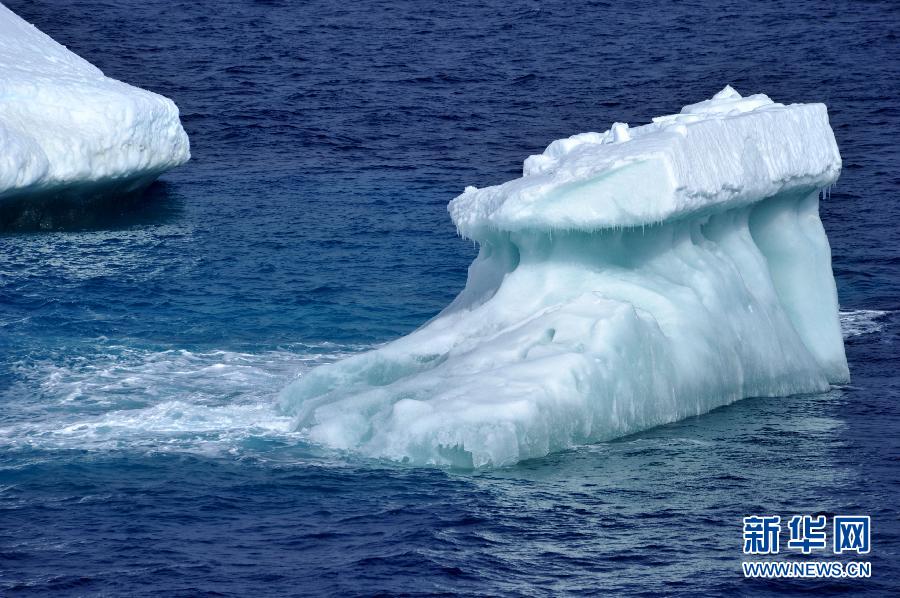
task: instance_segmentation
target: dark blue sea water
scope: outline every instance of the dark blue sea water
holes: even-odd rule
[[[900,590],[900,311],[900,151],[900,12],[895,2],[590,2],[384,2],[9,0],[6,5],[111,75],[175,99],[192,142],[193,161],[161,178],[142,201],[58,221],[58,231],[0,233],[0,594],[93,596],[404,595],[756,595],[799,593],[896,595]],[[744,94],[763,92],[782,102],[825,101],[844,159],[844,173],[822,213],[833,249],[853,384],[821,395],[745,400],[701,417],[499,470],[468,472],[408,468],[325,451],[299,439],[272,406],[278,390],[311,367],[409,332],[445,306],[462,287],[474,248],[457,237],[444,207],[465,186],[498,183],[520,174],[521,161],[554,139],[620,121],[638,124],[714,94],[728,82]],[[871,514],[873,577],[868,580],[769,582],[742,579],[741,516],[772,513]]]

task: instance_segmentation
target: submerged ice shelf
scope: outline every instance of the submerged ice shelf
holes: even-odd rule
[[[93,65],[71,52],[0,4],[0,187],[0,206],[9,200],[39,197],[87,197],[135,192],[145,187],[164,171],[186,162],[190,156],[188,139],[180,123],[178,109],[169,98],[108,78]]]
[[[552,142],[543,154],[526,159],[522,178],[484,189],[468,188],[448,206],[459,232],[481,245],[463,291],[442,313],[413,333],[374,350],[313,370],[283,391],[280,404],[309,438],[325,445],[413,463],[463,466],[506,465],[583,443],[608,439],[704,412],[745,397],[818,392],[850,379],[840,329],[829,245],[818,214],[819,196],[840,176],[841,160],[824,104],[781,106],[762,94],[744,98],[728,86],[713,98],[634,129],[618,122],[603,134],[587,133]]]

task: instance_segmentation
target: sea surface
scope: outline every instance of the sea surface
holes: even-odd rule
[[[6,5],[110,75],[174,98],[192,143],[192,162],[163,176],[141,200],[47,217],[44,230],[0,232],[0,596],[310,596],[324,595],[619,596],[899,595],[900,591],[900,111],[900,7],[894,2],[512,2],[351,2],[111,0],[7,0]],[[821,212],[832,246],[853,383],[819,395],[744,400],[699,417],[502,469],[463,471],[407,467],[329,451],[305,442],[273,405],[281,388],[313,367],[408,333],[447,305],[461,288],[476,248],[456,235],[445,205],[467,185],[485,186],[519,176],[522,160],[554,139],[623,122],[637,124],[713,95],[729,82],[743,94],[762,92],[781,102],[826,102],[844,161],[844,173]],[[871,514],[872,579],[775,582],[742,579],[741,518],[747,514]]]

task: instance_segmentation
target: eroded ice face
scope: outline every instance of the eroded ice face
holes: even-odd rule
[[[830,248],[818,215],[819,192],[837,179],[841,163],[824,105],[779,105],[760,95],[744,99],[728,87],[714,98],[637,128],[617,124],[603,134],[588,133],[552,143],[541,156],[528,158],[523,178],[485,189],[469,188],[448,207],[460,232],[481,244],[464,290],[440,315],[415,332],[378,349],[314,370],[283,391],[281,406],[296,417],[296,427],[314,441],[375,456],[421,463],[469,466],[504,465],[582,443],[611,438],[700,413],[743,397],[823,391],[849,377],[839,326],[837,298],[830,262]]]

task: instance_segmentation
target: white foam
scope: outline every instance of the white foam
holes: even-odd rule
[[[278,411],[275,400],[277,393],[288,382],[313,367],[346,356],[349,348],[324,345],[301,351],[274,351],[257,354],[223,351],[200,352],[182,351],[147,352],[119,346],[108,346],[106,352],[69,358],[65,363],[20,363],[16,369],[27,381],[22,388],[38,390],[36,401],[17,400],[13,423],[0,427],[0,447],[74,448],[97,450],[141,446],[155,450],[227,451],[248,437],[265,437],[293,442],[298,439],[292,428],[292,419]]]
[[[853,310],[840,312],[840,320],[843,337],[847,338],[880,332],[883,328],[884,324],[884,318],[891,312],[875,310]]]

